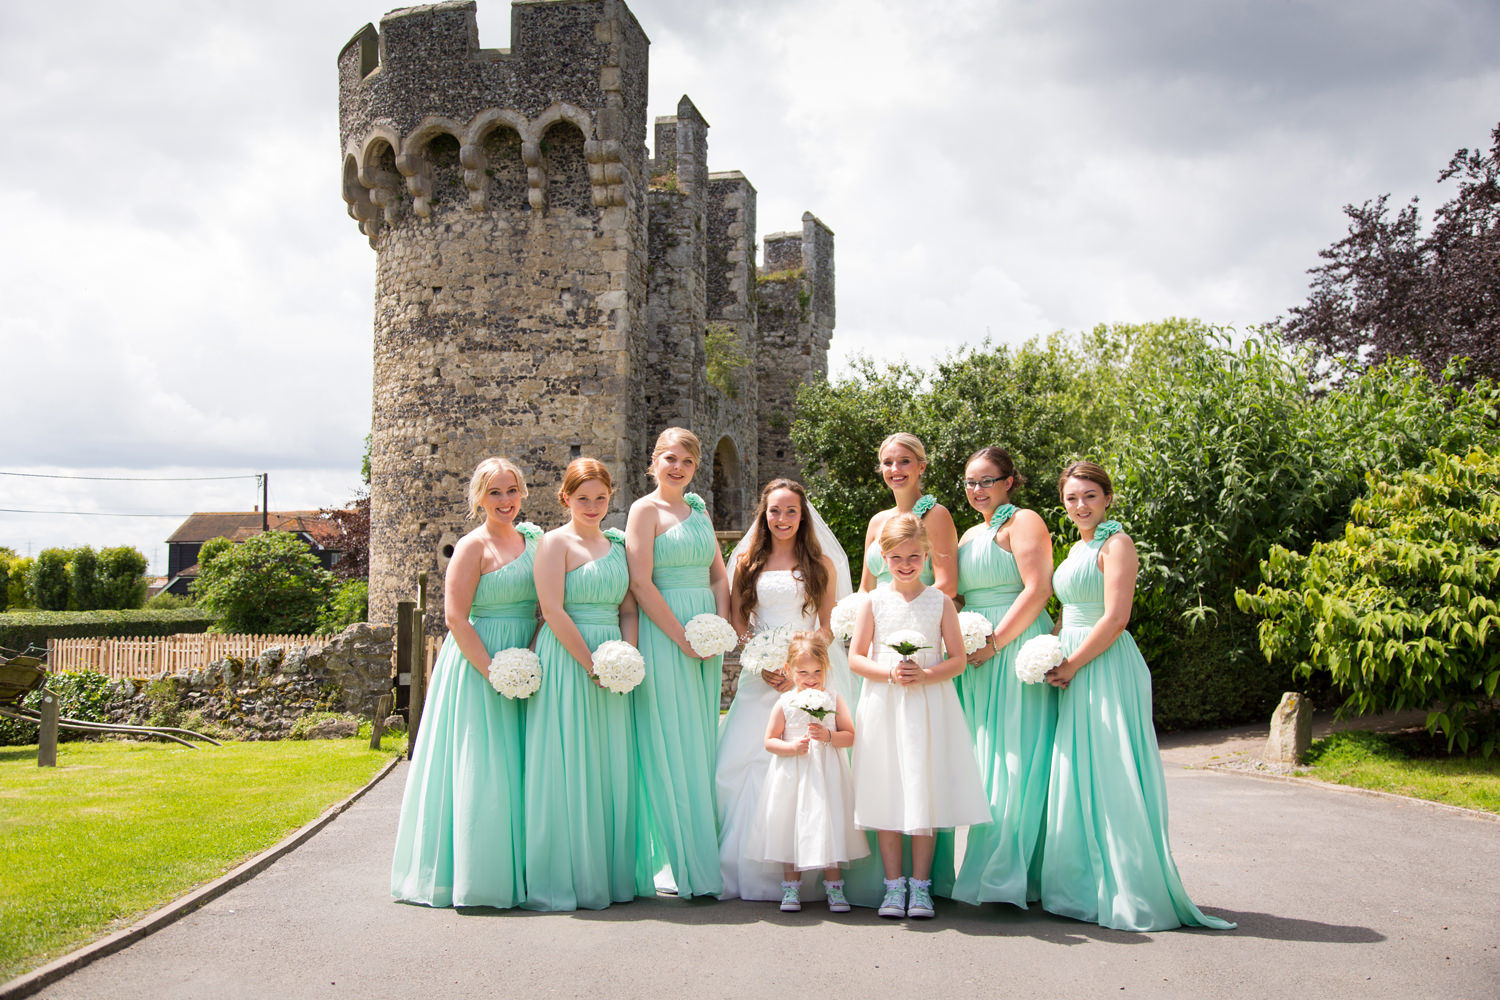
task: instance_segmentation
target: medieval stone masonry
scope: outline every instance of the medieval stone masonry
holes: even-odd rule
[[[527,517],[549,527],[561,521],[553,496],[569,459],[586,454],[606,462],[617,482],[612,523],[651,485],[644,472],[655,435],[669,424],[690,427],[704,441],[704,463],[695,483],[720,529],[743,528],[762,481],[800,471],[787,434],[798,385],[824,376],[835,317],[833,232],[806,212],[800,230],[767,237],[759,274],[755,264],[756,190],[740,172],[708,172],[707,121],[687,97],[654,125],[654,159],[646,152],[648,38],[621,0],[512,0],[510,49],[480,49],[473,1],[401,9],[360,30],[338,56],[343,198],[376,253],[370,562],[371,622],[393,622],[397,600],[412,598],[418,571],[431,573],[427,623],[442,630],[440,575],[455,542],[471,525],[463,501],[469,474],[480,459],[496,453],[516,460],[528,477]]]

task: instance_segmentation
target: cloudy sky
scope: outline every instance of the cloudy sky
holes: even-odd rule
[[[955,0],[939,5],[891,0],[633,0],[631,6],[652,41],[651,114],[668,114],[685,92],[708,118],[711,169],[743,169],[758,189],[761,233],[794,227],[808,208],[836,230],[839,306],[833,365],[857,352],[922,361],[983,338],[1011,342],[1054,330],[1185,315],[1235,327],[1270,320],[1301,299],[1318,250],[1343,234],[1342,206],[1389,192],[1398,202],[1419,194],[1429,214],[1444,196],[1434,177],[1458,147],[1486,146],[1500,113],[1500,8],[1490,0],[1150,0]],[[248,509],[259,499],[253,474],[269,471],[272,508],[334,506],[353,494],[369,416],[374,256],[340,201],[335,58],[343,43],[384,8],[353,0],[79,1],[65,5],[0,3],[0,183],[6,194],[0,259],[0,354],[8,425],[0,451],[0,540],[25,555],[50,545],[135,544],[163,571],[166,536],[190,510]],[[508,46],[508,4],[480,0],[481,45]],[[139,483],[126,477],[234,477],[228,480]]]

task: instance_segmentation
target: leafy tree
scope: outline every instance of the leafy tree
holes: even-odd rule
[[[1370,494],[1353,505],[1351,520],[1340,538],[1314,544],[1305,556],[1276,545],[1261,566],[1264,580],[1254,592],[1239,591],[1239,606],[1264,618],[1258,633],[1266,659],[1297,669],[1304,677],[1325,672],[1346,696],[1339,712],[1361,714],[1412,708],[1429,709],[1427,729],[1447,735],[1449,746],[1489,756],[1500,747],[1500,562],[1500,457],[1477,449],[1464,457],[1432,452],[1433,467],[1390,475],[1374,469],[1368,475]]]
[[[214,559],[233,548],[233,544],[229,539],[222,537],[215,537],[205,542],[200,548],[198,555],[198,564],[200,571]]]
[[[18,557],[11,560],[9,579],[6,592],[6,604],[10,610],[33,608],[29,593],[28,580],[35,561],[34,557]]]
[[[68,571],[69,588],[68,610],[96,610],[104,608],[101,595],[98,554],[89,545],[69,550]]]
[[[146,571],[148,563],[146,558],[137,548],[126,546],[104,548],[98,555],[99,575],[100,607],[110,609],[135,609],[143,606],[147,588]]]
[[[341,584],[329,602],[319,613],[317,634],[338,634],[350,624],[368,621],[368,583],[362,579],[348,579]]]
[[[1392,217],[1386,196],[1343,209],[1351,222],[1346,236],[1319,254],[1327,262],[1310,270],[1314,277],[1307,304],[1293,308],[1285,327],[1288,338],[1313,345],[1320,353],[1354,370],[1378,365],[1395,356],[1415,359],[1435,378],[1457,357],[1473,360],[1455,373],[1464,380],[1500,379],[1500,126],[1495,127],[1490,151],[1459,149],[1439,176],[1439,181],[1458,180],[1458,192],[1437,210],[1435,226],[1424,236],[1416,197]]]
[[[338,536],[330,542],[330,546],[344,554],[332,567],[334,574],[342,579],[362,579],[368,576],[369,558],[370,498],[366,491],[354,498],[347,507],[322,509],[319,516],[334,523],[338,530]]]
[[[28,569],[26,581],[29,603],[39,610],[67,610],[69,606],[69,594],[70,584],[68,568],[69,551],[58,548],[48,548],[41,551]]]
[[[219,618],[216,631],[249,634],[282,633],[311,633],[317,626],[319,612],[331,596],[335,580],[301,539],[290,533],[273,531],[256,534],[242,543],[225,548],[206,543],[200,555],[200,571],[193,587],[198,606]],[[202,552],[210,552],[205,562]]]
[[[8,606],[8,594],[10,575],[10,561],[4,558],[0,558],[0,611],[4,611]]]

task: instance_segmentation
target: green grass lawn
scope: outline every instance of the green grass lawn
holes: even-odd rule
[[[1422,733],[1389,734],[1357,731],[1340,732],[1314,742],[1308,757],[1313,777],[1326,781],[1409,796],[1500,814],[1500,755],[1488,758],[1450,756],[1442,751],[1443,744]]]
[[[35,747],[0,747],[0,983],[102,935],[220,875],[284,837],[363,785],[396,751],[370,751],[367,740],[348,740],[233,743],[196,750],[174,745],[111,741],[61,743],[56,768],[38,768]]]

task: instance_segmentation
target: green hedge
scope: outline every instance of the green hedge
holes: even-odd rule
[[[29,644],[44,648],[50,638],[121,637],[155,636],[206,632],[215,620],[200,608],[186,608],[151,610],[51,611],[21,611],[0,613],[0,647],[24,651]]]

